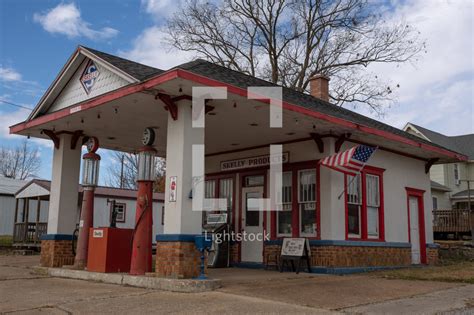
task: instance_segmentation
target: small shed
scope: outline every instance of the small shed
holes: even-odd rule
[[[47,224],[49,203],[50,187],[50,182],[45,180],[34,179],[22,187],[16,192],[15,197],[17,199],[14,217],[13,240],[13,246],[18,247],[40,247],[40,238],[42,235],[47,233]]]
[[[23,186],[27,183],[27,181],[16,179],[9,178],[0,176],[0,236],[13,236],[13,224],[16,205],[15,193]],[[21,203],[19,206],[22,207]]]

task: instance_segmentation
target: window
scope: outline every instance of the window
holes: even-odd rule
[[[380,203],[379,180],[379,176],[368,174],[366,176],[366,187],[367,209],[367,232],[369,238],[379,238],[379,215]]]
[[[246,226],[259,226],[259,215],[260,217],[259,204],[258,199],[262,197],[261,196],[260,193],[256,192],[247,192],[245,198],[246,202],[245,211],[246,211],[245,216],[245,222]]]
[[[349,176],[347,178],[347,202],[348,220],[347,224],[348,226],[348,233],[350,237],[361,237],[361,212],[362,208],[361,179],[360,175],[355,176],[357,177]]]
[[[437,210],[438,208],[438,201],[437,197],[433,196],[432,199],[433,210]]]
[[[113,208],[111,210],[111,211],[115,210],[117,214],[116,217],[116,222],[119,223],[125,223],[126,221],[126,204],[124,203],[118,203],[116,202],[112,204],[113,206]],[[112,216],[112,213],[111,214]]]
[[[383,231],[382,186],[382,172],[378,168],[373,170],[366,167],[362,173],[355,176],[346,175],[347,226],[347,238],[370,239],[383,239]]]
[[[266,178],[262,175],[259,175],[255,176],[246,176],[245,179],[245,187],[251,187],[260,186],[264,186],[264,178]]]
[[[299,207],[300,227],[300,236],[316,236],[316,201],[316,170],[312,169],[313,170],[303,170],[298,172],[298,203]]]
[[[233,206],[233,178],[223,178],[219,179],[209,179],[205,181],[205,198],[222,198],[227,200],[227,205],[226,210],[228,214],[228,222],[231,222],[231,218]],[[202,215],[203,219],[203,224],[205,224],[207,220],[207,211],[204,211]],[[217,209],[215,212],[220,213]]]
[[[458,164],[454,164],[454,177],[455,183],[456,185],[460,185],[459,167],[459,165]]]
[[[282,184],[281,201],[282,203],[277,214],[277,230],[278,236],[292,236],[292,172],[284,172],[282,175]]]

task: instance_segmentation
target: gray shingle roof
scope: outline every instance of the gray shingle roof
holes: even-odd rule
[[[448,192],[452,190],[450,188],[439,183],[435,181],[431,180],[431,189],[435,190],[444,191]]]
[[[141,81],[164,72],[163,70],[148,66],[135,62],[113,55],[106,53],[90,48],[83,46],[81,46],[95,55],[130,75],[135,78]]]
[[[437,132],[433,131],[412,123],[411,124],[427,138],[429,139],[434,143],[449,149],[463,154],[467,156],[470,160],[474,160],[474,134],[470,134],[457,136],[447,136]]]
[[[461,191],[452,195],[453,198],[467,198],[469,195],[468,190],[464,190],[462,191]],[[474,203],[474,191],[472,188],[470,191],[471,199]]]
[[[413,140],[417,142],[422,142],[459,153],[456,149],[452,149],[436,142],[432,143],[402,130],[383,123],[371,118],[367,117],[345,108],[337,106],[307,94],[288,88],[283,87],[283,97],[284,101],[307,108],[311,110],[346,120],[351,122],[387,132]],[[181,69],[222,82],[246,89],[249,86],[279,86],[270,82],[233,70],[224,67],[201,59],[198,59],[187,63],[179,65],[175,67]]]
[[[13,179],[4,177],[0,177],[0,194],[7,195],[12,195],[12,196],[23,186],[28,182],[24,180]]]
[[[460,153],[456,147],[448,147],[435,141],[431,142],[425,140],[399,129],[362,115],[348,109],[337,106],[319,99],[307,94],[288,88],[283,87],[283,101],[334,117],[342,119],[361,125],[384,131],[418,142],[422,142],[458,153]],[[202,59],[198,59],[177,66],[171,69],[182,69],[202,76],[245,89],[250,86],[279,86],[270,82],[224,67]],[[151,67],[93,49],[82,46],[82,47],[125,72],[142,81],[164,72],[163,70]]]

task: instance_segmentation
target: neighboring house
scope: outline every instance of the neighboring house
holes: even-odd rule
[[[39,237],[46,232],[48,219],[50,190],[51,182],[46,180],[40,180],[36,179],[29,182],[22,182],[22,185],[17,190],[14,198],[12,194],[13,202],[13,209],[11,217],[9,221],[10,227],[9,234],[14,236],[14,243],[21,244],[28,243],[39,244]],[[136,201],[137,191],[133,190],[99,186],[95,189],[94,212],[94,227],[106,227],[110,226],[113,201],[115,201],[115,208],[118,212],[116,221],[118,228],[134,228],[135,223]],[[161,234],[163,230],[163,194],[159,193],[154,193],[153,210],[153,235]],[[82,200],[82,186],[78,186],[79,202],[77,209],[76,222],[79,222],[80,211]],[[30,233],[25,237],[24,228],[26,222],[29,226]],[[16,218],[15,217],[15,196],[19,203]],[[29,207],[23,207],[24,200],[30,200]],[[40,200],[40,210],[38,217],[37,204]],[[26,214],[29,218],[25,223]],[[15,230],[13,227],[15,221]]]
[[[0,177],[0,235],[13,235],[13,222],[15,210],[15,205],[16,201],[15,196],[15,192],[27,182],[27,181],[2,177]],[[20,206],[23,207],[22,203]]]
[[[474,134],[470,134],[457,136],[447,136],[411,123],[407,123],[403,130],[426,140],[463,154],[468,157],[468,161],[445,164],[437,164],[432,166],[430,172],[430,177],[432,181],[432,189],[433,201],[437,206],[433,205],[433,209],[468,209],[468,185],[466,180],[470,180],[471,200],[471,209],[474,209]]]

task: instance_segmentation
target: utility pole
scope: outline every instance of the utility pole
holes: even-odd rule
[[[123,189],[124,187],[124,177],[123,179],[124,173],[123,175],[124,169],[124,159],[125,155],[126,154],[122,153],[121,158],[121,164],[120,181],[120,188]]]
[[[465,182],[467,183],[468,199],[468,208],[470,215],[471,236],[471,243],[474,247],[474,212],[471,206],[471,196],[470,183],[473,182],[474,182],[474,180],[460,180],[460,182]]]

